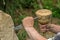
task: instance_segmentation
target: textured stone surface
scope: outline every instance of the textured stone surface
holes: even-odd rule
[[[16,35],[14,32],[14,24],[12,20],[11,16],[1,11],[0,12],[0,40],[18,40],[17,36]]]

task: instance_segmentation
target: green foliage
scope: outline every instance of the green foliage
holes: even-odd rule
[[[15,26],[22,24],[22,19],[26,17],[26,15],[21,15],[23,16],[18,16],[17,18],[13,18],[13,19]]]
[[[28,8],[34,6],[31,4],[33,4],[35,0],[20,0],[20,4],[21,4],[23,8]]]
[[[27,16],[24,12],[24,9],[28,9],[32,9],[32,15],[35,15],[35,13],[39,8],[40,10],[40,7],[38,3],[37,4],[37,0],[4,0],[5,1],[3,2],[3,0],[1,0],[0,1],[0,9],[3,10],[12,16],[15,26],[21,24],[22,23],[22,19],[26,17]],[[48,9],[52,11],[53,14],[52,15],[53,17],[60,18],[60,0],[57,0],[58,2],[56,6],[58,7],[54,7],[53,5],[53,1],[51,0],[42,0],[43,4],[44,4],[43,7],[44,9]],[[25,40],[26,34],[25,30],[24,30],[20,33],[18,33],[19,40]],[[34,25],[37,30],[37,27],[35,26],[39,26],[36,24],[38,24],[35,20],[35,25]],[[5,2],[5,5],[3,4]],[[27,14],[29,14],[28,12]],[[29,11],[30,11],[31,10],[29,10]]]
[[[19,39],[20,40],[26,40],[27,34],[25,30],[24,29],[20,31],[17,35]]]
[[[58,4],[56,6],[53,6],[53,1],[52,0],[48,0],[47,2],[47,0],[43,0],[45,10],[46,9],[47,9],[51,10],[53,14],[52,15],[53,17],[60,18],[59,14],[60,16],[60,10],[59,6],[60,2],[59,0],[56,0],[59,2],[55,4]],[[57,6],[58,5],[58,8]]]

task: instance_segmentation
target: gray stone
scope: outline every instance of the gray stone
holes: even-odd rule
[[[0,40],[18,40],[18,39],[14,31],[14,24],[10,15],[7,14],[0,10]]]

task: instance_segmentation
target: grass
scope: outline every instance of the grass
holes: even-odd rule
[[[19,31],[17,35],[19,39],[20,40],[26,40],[27,36],[27,34],[25,30],[23,29]]]
[[[6,5],[6,9],[2,8],[4,5],[2,6],[0,6],[0,9],[5,11],[7,13],[12,16],[15,26],[22,24],[22,19],[25,18],[25,17],[30,15],[31,14],[31,16],[36,17],[35,14],[36,10],[40,9],[40,7],[38,3],[37,4],[37,0],[9,0],[11,1],[7,0],[9,1],[5,0],[6,4],[5,7]],[[42,6],[46,9],[48,9],[52,11],[53,12],[52,16],[53,14],[53,17],[60,18],[60,0],[57,5],[58,5],[58,8],[53,6],[52,4],[53,4],[52,0],[47,0],[49,1],[45,0],[42,0],[44,5]],[[19,39],[20,40],[26,40],[27,34],[25,30],[23,29],[19,31],[17,35]],[[35,29],[39,32],[39,30],[37,26],[38,26],[38,24],[37,20],[35,20],[35,24],[34,25]],[[30,14],[28,11],[26,14],[24,9],[28,9],[32,9],[32,12]],[[60,22],[58,22],[59,23],[60,25]],[[1,0],[1,1],[2,1],[3,0]],[[31,10],[29,10],[29,11],[30,11]]]

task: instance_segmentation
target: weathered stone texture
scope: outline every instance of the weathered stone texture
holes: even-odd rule
[[[16,35],[14,32],[14,24],[12,20],[11,16],[1,11],[0,12],[0,40],[18,40],[17,36]]]

